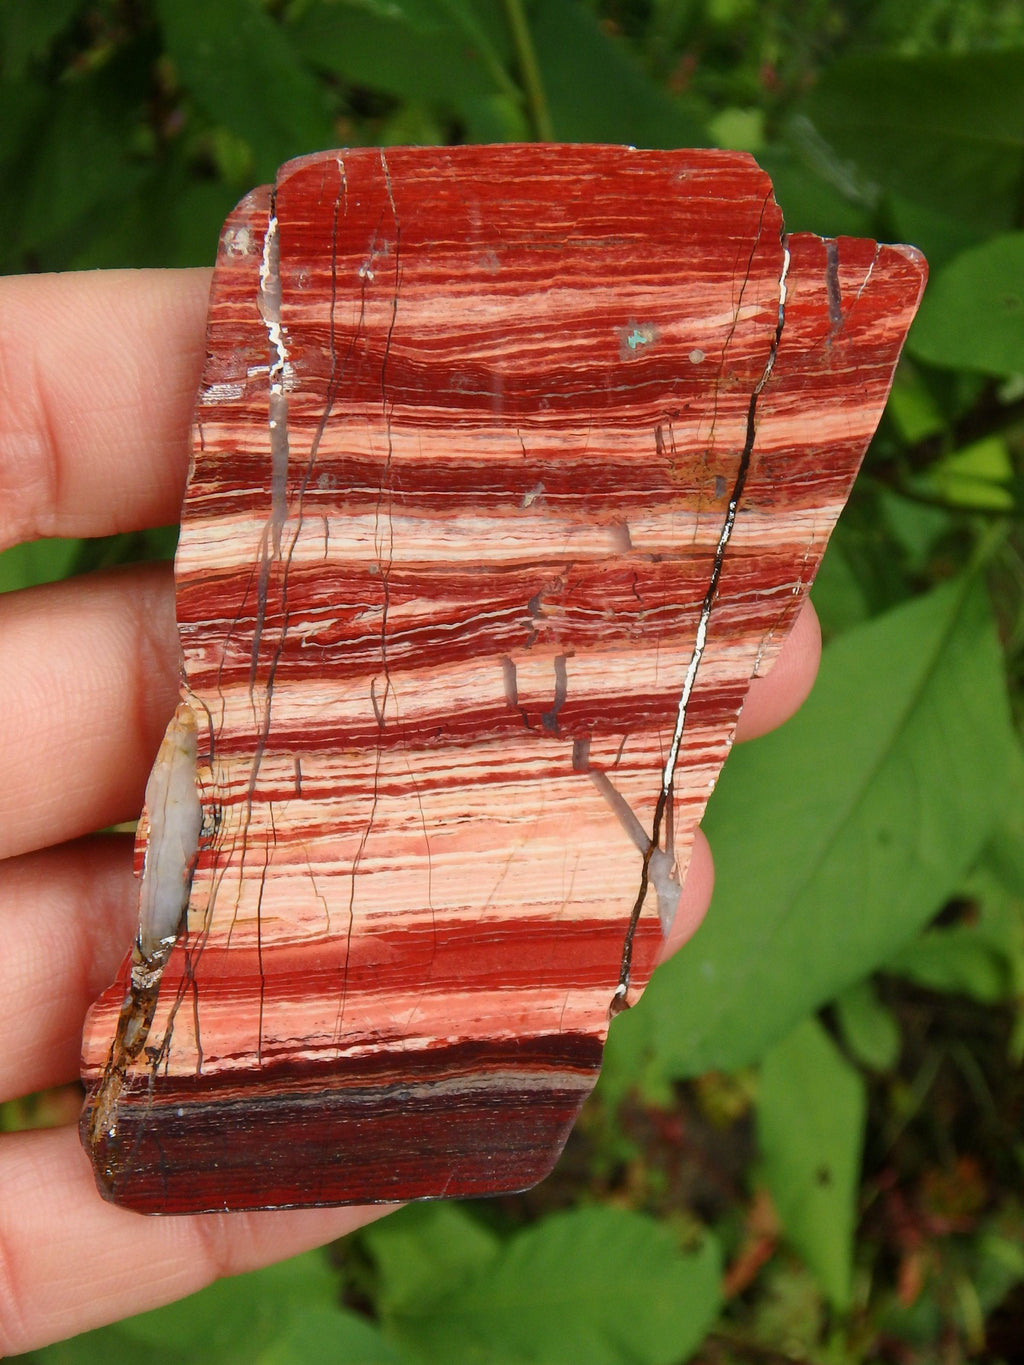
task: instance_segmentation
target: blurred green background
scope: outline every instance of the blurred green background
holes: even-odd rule
[[[0,271],[211,264],[221,220],[236,200],[289,156],[332,145],[556,139],[748,149],[772,174],[789,229],[908,241],[925,249],[933,276],[883,421],[813,591],[828,642],[818,688],[794,722],[732,756],[706,819],[719,874],[707,926],[612,1031],[605,1073],[553,1178],[519,1199],[411,1208],[339,1246],[211,1289],[180,1305],[35,1353],[39,1362],[407,1362],[671,1365],[675,1362],[1012,1362],[1024,1359],[1024,1081],[1024,773],[1019,738],[1024,658],[1024,478],[1024,9],[995,0],[298,0],[4,0],[0,5]],[[174,528],[101,542],[41,542],[0,555],[2,591],[174,549]],[[69,1096],[51,1093],[0,1108],[7,1129],[67,1119]]]

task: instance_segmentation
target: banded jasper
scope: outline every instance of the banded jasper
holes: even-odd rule
[[[695,830],[726,753],[751,676],[776,652],[807,590],[883,405],[926,272],[913,249],[786,234],[766,175],[744,154],[567,146],[339,151],[298,159],[238,205],[221,237],[176,574],[183,698],[150,783],[140,941],[86,1023],[83,1134],[107,1198],[152,1213],[483,1194],[524,1188],[548,1173],[597,1074],[610,1016],[640,996],[675,910]]]

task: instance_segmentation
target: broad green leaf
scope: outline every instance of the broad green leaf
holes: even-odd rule
[[[499,92],[519,98],[517,88],[506,68],[508,35],[480,22],[471,6],[443,0],[418,0],[417,4],[367,5],[357,0],[317,0],[298,15],[289,30],[297,49],[311,64],[350,83],[405,100],[430,102],[460,111]]]
[[[311,1252],[273,1266],[230,1279],[221,1280],[187,1299],[130,1319],[120,1325],[120,1331],[145,1348],[169,1345],[187,1354],[190,1360],[252,1359],[256,1349],[275,1339],[281,1324],[311,1310],[331,1308],[338,1297],[338,1280],[321,1252]]]
[[[379,1298],[381,1309],[388,1313],[415,1312],[418,1305],[442,1296],[478,1274],[497,1257],[500,1247],[498,1238],[458,1204],[439,1203],[409,1205],[385,1221],[372,1225],[362,1235],[376,1263],[380,1280]]]
[[[717,1313],[720,1300],[720,1263],[717,1243],[709,1237],[698,1252],[682,1253],[667,1228],[641,1215],[605,1206],[548,1216],[512,1238],[476,1276],[444,1294],[412,1303],[384,1320],[386,1328],[425,1361],[444,1361],[446,1365],[637,1365],[677,1365],[697,1347]]]
[[[253,149],[256,175],[267,178],[287,158],[333,145],[334,139],[326,89],[299,59],[284,28],[273,20],[257,0],[156,0],[167,49],[185,87],[211,120],[233,131],[246,140]]]
[[[978,237],[1011,225],[1018,210],[1019,187],[1024,169],[1024,50],[907,57],[885,54],[858,55],[830,65],[809,100],[807,112],[815,126],[840,155],[849,159],[886,189],[971,225]]]
[[[866,978],[845,989],[835,1001],[836,1016],[845,1045],[858,1061],[873,1070],[884,1071],[891,1069],[898,1060],[901,1043],[900,1029],[894,1015],[878,998],[870,978]]]
[[[704,823],[716,859],[717,883],[709,915],[691,944],[656,973],[640,1005],[618,1020],[611,1032],[638,1030],[667,1073],[682,1076],[714,1069],[731,1070],[757,1059],[802,1017],[887,961],[958,889],[995,826],[1007,793],[1008,767],[1014,744],[1003,683],[1003,663],[987,599],[978,586],[957,580],[843,635],[826,650],[817,684],[801,711],[782,730],[736,750],[728,761]]]
[[[926,293],[908,340],[908,348],[922,359],[936,365],[1003,375],[1024,374],[1024,231],[1000,235],[980,246],[964,252],[937,274]]]
[[[348,1311],[313,1308],[295,1318],[273,1344],[253,1358],[253,1365],[412,1365],[411,1359],[400,1347],[386,1339],[374,1324]]]
[[[563,141],[624,142],[646,147],[706,146],[710,140],[695,104],[676,99],[652,82],[624,44],[617,42],[601,29],[595,16],[575,0],[546,0],[533,11],[533,40],[556,137]]]
[[[856,1204],[866,1113],[865,1087],[860,1076],[844,1059],[819,1023],[808,1017],[767,1054],[761,1072],[757,1113],[757,1132],[765,1179],[788,1239],[815,1274],[832,1304],[841,1309],[849,1306]]]
[[[1021,827],[1020,793],[1014,789],[1009,806],[975,870],[960,892],[968,908],[962,923],[931,929],[896,954],[885,968],[933,989],[962,993],[988,1004],[1007,999],[1024,999],[1024,892],[1015,863],[1020,857]],[[1011,762],[1019,756],[1016,750],[1011,756]]]
[[[41,1365],[137,1365],[143,1359],[150,1365],[253,1365],[269,1347],[299,1327],[307,1315],[332,1312],[339,1293],[338,1281],[321,1252],[311,1252],[271,1267],[221,1281],[181,1301],[38,1351],[31,1357]],[[377,1360],[372,1356],[353,1357],[358,1362]],[[390,1365],[393,1357],[381,1356],[382,1365]]]
[[[73,1337],[16,1359],[24,1365],[137,1365],[139,1347],[117,1327],[109,1327]],[[147,1365],[178,1365],[173,1349],[147,1353]]]

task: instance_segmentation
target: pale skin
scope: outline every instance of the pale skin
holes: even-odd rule
[[[170,565],[154,565],[101,573],[0,598],[0,1102],[75,1079],[83,1019],[90,1002],[110,983],[133,936],[138,904],[129,837],[93,835],[92,831],[138,816],[148,771],[177,697],[178,650]],[[141,271],[0,279],[0,548],[50,535],[94,537],[168,523],[177,519],[187,469],[191,410],[202,361],[209,271]],[[381,1210],[351,1208],[149,1219],[108,1205],[99,1196],[74,1127],[0,1136],[0,1355],[20,1353],[188,1295],[217,1278],[256,1268],[342,1236],[380,1214]],[[808,603],[767,675],[753,682],[737,736],[747,740],[774,728],[796,710],[813,683],[821,648],[817,619]],[[708,845],[698,837],[666,956],[693,934],[709,905],[714,874]]]

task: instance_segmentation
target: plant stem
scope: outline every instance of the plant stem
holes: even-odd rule
[[[522,0],[503,0],[516,51],[518,64],[537,141],[553,141],[554,133],[540,72]]]

